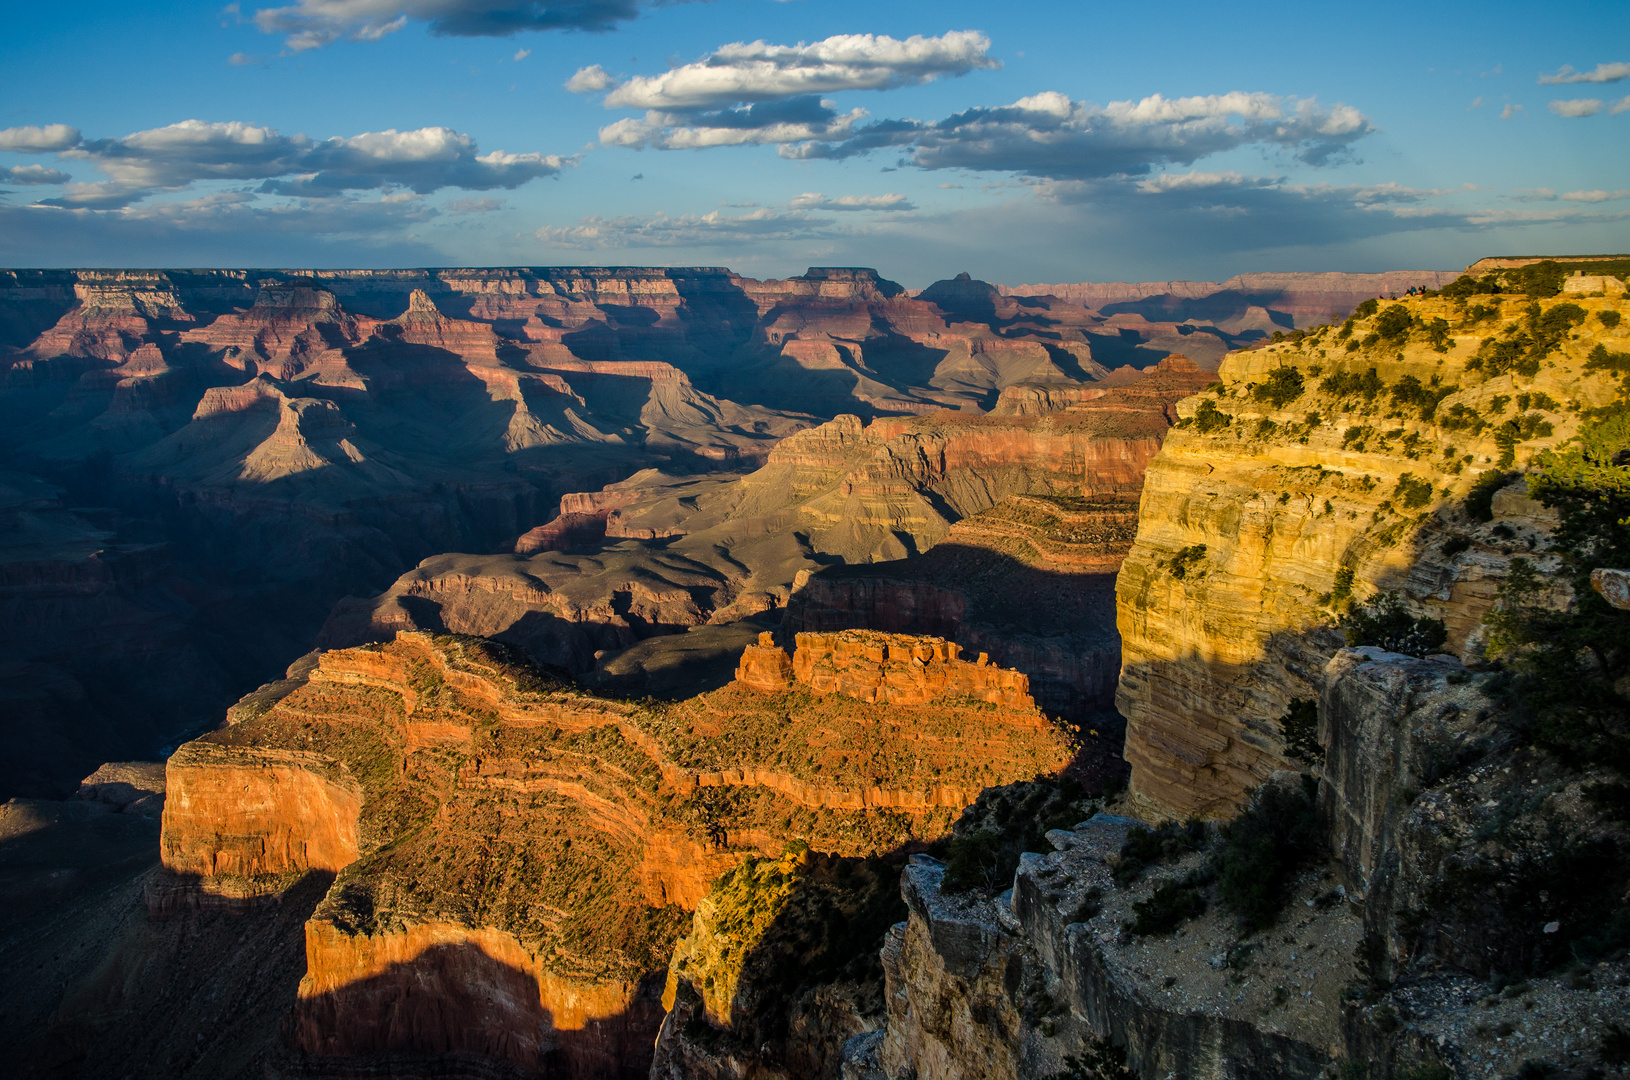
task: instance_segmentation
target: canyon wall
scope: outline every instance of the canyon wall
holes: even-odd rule
[[[1218,372],[1223,386],[1182,403],[1183,417],[1146,473],[1136,540],[1118,578],[1116,595],[1124,661],[1117,702],[1129,725],[1126,751],[1137,812],[1152,818],[1231,814],[1252,788],[1286,765],[1282,720],[1294,699],[1313,699],[1319,672],[1343,640],[1334,623],[1346,605],[1369,603],[1379,592],[1397,592],[1413,614],[1444,620],[1448,651],[1472,661],[1481,655],[1481,624],[1513,557],[1524,556],[1543,572],[1557,563],[1544,541],[1555,518],[1513,486],[1492,496],[1486,516],[1468,513],[1465,500],[1477,483],[1500,485],[1505,472],[1576,435],[1586,410],[1612,401],[1618,385],[1612,372],[1588,366],[1593,349],[1625,350],[1625,329],[1610,315],[1627,307],[1617,281],[1607,295],[1564,295],[1532,304],[1525,295],[1481,297],[1477,310],[1447,297],[1405,299],[1395,337],[1382,339],[1373,316],[1290,343],[1232,355]],[[1515,367],[1502,351],[1519,338],[1529,350],[1548,311],[1568,324],[1552,337],[1543,357]]]
[[[522,536],[515,555],[446,555],[427,560],[376,599],[348,601],[335,609],[320,639],[327,646],[351,645],[410,628],[494,636],[521,646],[536,659],[596,678],[606,657],[627,649],[695,648],[694,628],[787,614],[789,630],[867,628],[943,636],[1048,680],[1045,705],[1054,712],[1108,707],[1116,663],[1107,602],[1108,580],[1130,540],[1131,501],[1179,401],[1211,377],[1183,358],[1171,358],[1129,383],[1049,415],[936,414],[863,422],[852,414],[797,433],[776,446],[761,469],[741,476],[677,476],[655,471],[562,499],[562,525]],[[1022,626],[997,633],[986,619],[963,620],[970,604],[1017,615],[1000,600],[1022,593],[1036,599]],[[988,550],[990,567],[923,569],[906,556],[956,547]],[[726,678],[740,646],[731,638],[720,669]]]

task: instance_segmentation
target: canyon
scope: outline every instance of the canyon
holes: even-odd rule
[[[991,407],[1009,387],[1076,387],[1109,371],[1091,356],[1102,318],[1066,301],[1006,299],[986,283],[947,280],[915,297],[868,269],[816,268],[800,277],[760,282],[720,269],[549,268],[453,271],[7,271],[0,275],[0,416],[4,433],[8,658],[6,755],[0,791],[59,796],[103,760],[149,755],[211,725],[211,716],[306,652],[338,600],[376,595],[424,559],[449,552],[511,551],[525,534],[597,538],[601,523],[566,505],[568,497],[655,471],[700,486],[757,468],[787,435],[843,414],[872,419]],[[575,666],[634,637],[610,634],[577,647]],[[657,537],[657,525],[628,525],[619,514],[608,535]],[[621,604],[597,586],[590,607]]]
[[[0,957],[30,977],[0,995],[0,1049],[35,1075],[831,1078],[1136,1076],[1503,1078],[1556,1049],[1566,1077],[1607,1075],[1630,984],[1618,919],[1630,840],[1604,793],[1621,781],[1611,761],[1571,758],[1536,728],[1513,640],[1514,585],[1539,574],[1532,609],[1622,624],[1622,570],[1597,567],[1582,596],[1562,583],[1591,544],[1565,544],[1579,520],[1542,485],[1564,457],[1608,485],[1623,469],[1624,282],[1580,267],[1547,294],[1491,263],[1477,274],[1245,275],[1223,283],[998,287],[960,275],[913,295],[869,270],[831,267],[763,283],[712,268],[275,272],[12,272],[4,305],[8,473],[0,474],[11,790],[0,820]],[[1296,820],[1306,851],[1284,869],[1251,863],[1275,909],[1241,916],[1229,859]],[[1387,647],[1361,638],[1371,612],[1414,628]]]

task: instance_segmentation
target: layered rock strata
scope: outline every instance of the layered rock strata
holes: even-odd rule
[[[682,919],[719,873],[751,852],[778,852],[793,839],[839,854],[862,855],[935,832],[987,782],[1059,769],[1068,759],[1067,743],[1033,710],[938,702],[932,707],[885,705],[734,688],[659,709],[600,699],[551,681],[491,644],[408,633],[383,646],[330,652],[233,712],[231,725],[182,748],[169,762],[162,852],[167,876],[149,894],[159,915],[222,904],[259,919],[253,897],[280,895],[302,879],[334,879],[306,928],[306,971],[291,1024],[293,1046],[313,1060],[399,1053],[463,1053],[576,1076],[616,1076],[646,1069],[662,1011],[655,998]]]
[[[789,658],[767,633],[744,654],[736,679],[742,684],[770,692],[791,690],[796,683],[820,694],[837,692],[865,702],[920,705],[942,698],[972,699],[1016,710],[1034,710],[1026,675],[991,665],[984,653],[974,663],[960,659],[960,646],[944,639],[859,630],[797,634],[795,653]]]
[[[843,417],[791,436],[777,446],[762,469],[739,477],[641,474],[596,492],[570,494],[561,502],[561,524],[521,538],[519,548],[543,547],[527,557],[447,555],[428,560],[378,598],[337,606],[320,640],[326,645],[351,645],[410,628],[497,636],[584,677],[604,670],[603,657],[668,634],[685,647],[676,630],[736,622],[782,609],[796,590],[798,609],[847,607],[849,621],[836,624],[805,616],[795,629],[822,630],[854,626],[943,636],[1049,679],[1051,709],[1071,709],[1083,691],[1096,706],[1106,704],[1115,661],[1102,629],[1109,624],[1105,584],[1129,541],[1130,503],[1177,400],[1210,378],[1191,364],[1172,359],[1132,384],[1053,415],[989,417],[948,412],[911,420]],[[1006,599],[1034,593],[1036,616],[1079,629],[1100,627],[1090,649],[1033,626],[1034,640],[979,641],[957,612],[892,625],[872,616],[889,605],[882,592],[920,596],[925,610],[969,579],[980,583],[973,593],[1013,617]],[[805,575],[836,558],[855,565],[891,560],[937,546],[986,547],[1014,581],[985,585],[994,568],[933,571],[944,584],[897,585],[915,564],[891,574],[885,561],[877,600],[832,594],[825,574]],[[590,519],[604,522],[604,544],[567,540]],[[733,644],[722,672],[727,679],[740,644]]]
[[[1385,310],[1403,312],[1393,339],[1373,330],[1378,314],[1289,343],[1231,355],[1218,371],[1222,387],[1182,403],[1183,417],[1148,470],[1141,499],[1137,539],[1116,583],[1123,664],[1117,703],[1129,722],[1126,754],[1138,813],[1154,818],[1227,814],[1286,760],[1280,720],[1293,700],[1316,697],[1317,675],[1342,642],[1333,625],[1344,606],[1396,591],[1413,613],[1445,621],[1449,651],[1472,659],[1481,653],[1481,623],[1514,556],[1528,557],[1542,572],[1556,564],[1544,549],[1555,518],[1512,485],[1492,498],[1489,521],[1470,516],[1463,504],[1471,490],[1576,435],[1586,410],[1613,401],[1618,377],[1586,365],[1592,350],[1625,351],[1626,331],[1613,315],[1630,307],[1620,296],[1568,296],[1545,300],[1495,295],[1474,309],[1447,297],[1411,298]],[[1501,358],[1549,317],[1570,325],[1529,369]]]

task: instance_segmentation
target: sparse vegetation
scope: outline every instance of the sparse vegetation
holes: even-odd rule
[[[1339,567],[1335,572],[1331,594],[1333,602],[1338,605],[1348,602],[1352,598],[1355,573],[1353,567]]]
[[[1228,427],[1232,422],[1232,417],[1218,409],[1214,399],[1207,398],[1200,404],[1192,420],[1193,428],[1201,434],[1210,434]]]
[[[1125,926],[1133,936],[1155,936],[1169,934],[1183,923],[1204,913],[1207,904],[1196,883],[1175,880],[1161,883],[1148,898],[1133,904],[1135,919]]]
[[[1257,401],[1270,403],[1276,408],[1282,408],[1302,395],[1304,391],[1304,380],[1301,372],[1294,367],[1281,366],[1269,372],[1266,381],[1253,387],[1252,394]]]
[[[1391,342],[1401,341],[1407,336],[1415,321],[1407,307],[1402,304],[1392,304],[1380,313],[1375,322],[1375,328],[1383,340]]]
[[[1154,829],[1136,825],[1129,830],[1126,841],[1120,850],[1114,873],[1117,883],[1124,887],[1137,880],[1150,866],[1171,861],[1203,848],[1206,838],[1205,824],[1195,817],[1184,823],[1166,822]]]
[[[1099,805],[1071,780],[1023,782],[984,790],[974,805],[953,825],[953,834],[946,850],[946,873],[941,887],[948,892],[961,892],[977,888],[989,893],[999,892],[1010,884],[1022,851],[1052,850],[1045,840],[1047,831],[1069,827],[1095,814]]]
[[[1316,783],[1311,776],[1303,776],[1299,785],[1271,784],[1258,789],[1246,810],[1221,828],[1222,845],[1216,856],[1218,902],[1237,917],[1243,933],[1254,933],[1273,923],[1289,897],[1291,880],[1304,864],[1320,852],[1320,831],[1314,804]]]
[[[1316,765],[1323,760],[1323,749],[1317,741],[1318,713],[1316,701],[1309,699],[1297,699],[1292,701],[1286,715],[1280,719],[1280,723],[1287,754],[1291,758],[1309,765]]]
[[[1207,553],[1207,545],[1199,544],[1182,548],[1162,564],[1173,577],[1183,581],[1191,575],[1198,577],[1202,575]]]
[[[1371,367],[1362,375],[1349,372],[1337,371],[1324,378],[1319,385],[1320,392],[1339,397],[1348,397],[1361,396],[1368,402],[1372,402],[1385,388],[1385,383],[1380,378],[1375,368]]]
[[[1422,657],[1438,650],[1447,639],[1447,629],[1441,620],[1411,615],[1398,593],[1381,593],[1370,607],[1354,610],[1340,621],[1349,647],[1372,646],[1411,656]]]
[[[1502,604],[1488,616],[1491,647],[1511,665],[1517,676],[1516,696],[1531,716],[1535,741],[1570,761],[1603,763],[1630,777],[1630,701],[1618,688],[1630,671],[1630,614],[1612,607],[1589,586],[1592,568],[1630,566],[1630,433],[1630,403],[1621,402],[1599,412],[1569,446],[1539,456],[1529,482],[1530,495],[1560,513],[1555,542],[1575,598],[1563,611],[1547,601],[1548,585],[1527,560],[1515,559],[1501,594]]]
[[[1393,492],[1393,499],[1407,509],[1417,509],[1426,505],[1433,497],[1433,484],[1428,480],[1416,477],[1411,473],[1404,473],[1399,478]]]

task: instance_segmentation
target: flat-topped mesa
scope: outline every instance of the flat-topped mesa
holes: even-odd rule
[[[960,659],[961,646],[945,639],[865,630],[846,630],[833,633],[808,632],[796,634],[796,651],[790,659],[769,633],[761,634],[758,645],[747,647],[737,674],[738,683],[771,692],[791,689],[796,682],[819,694],[840,693],[871,704],[920,705],[944,698],[968,698],[1027,712],[1037,711],[1026,674],[992,665],[984,653],[974,663]]]

